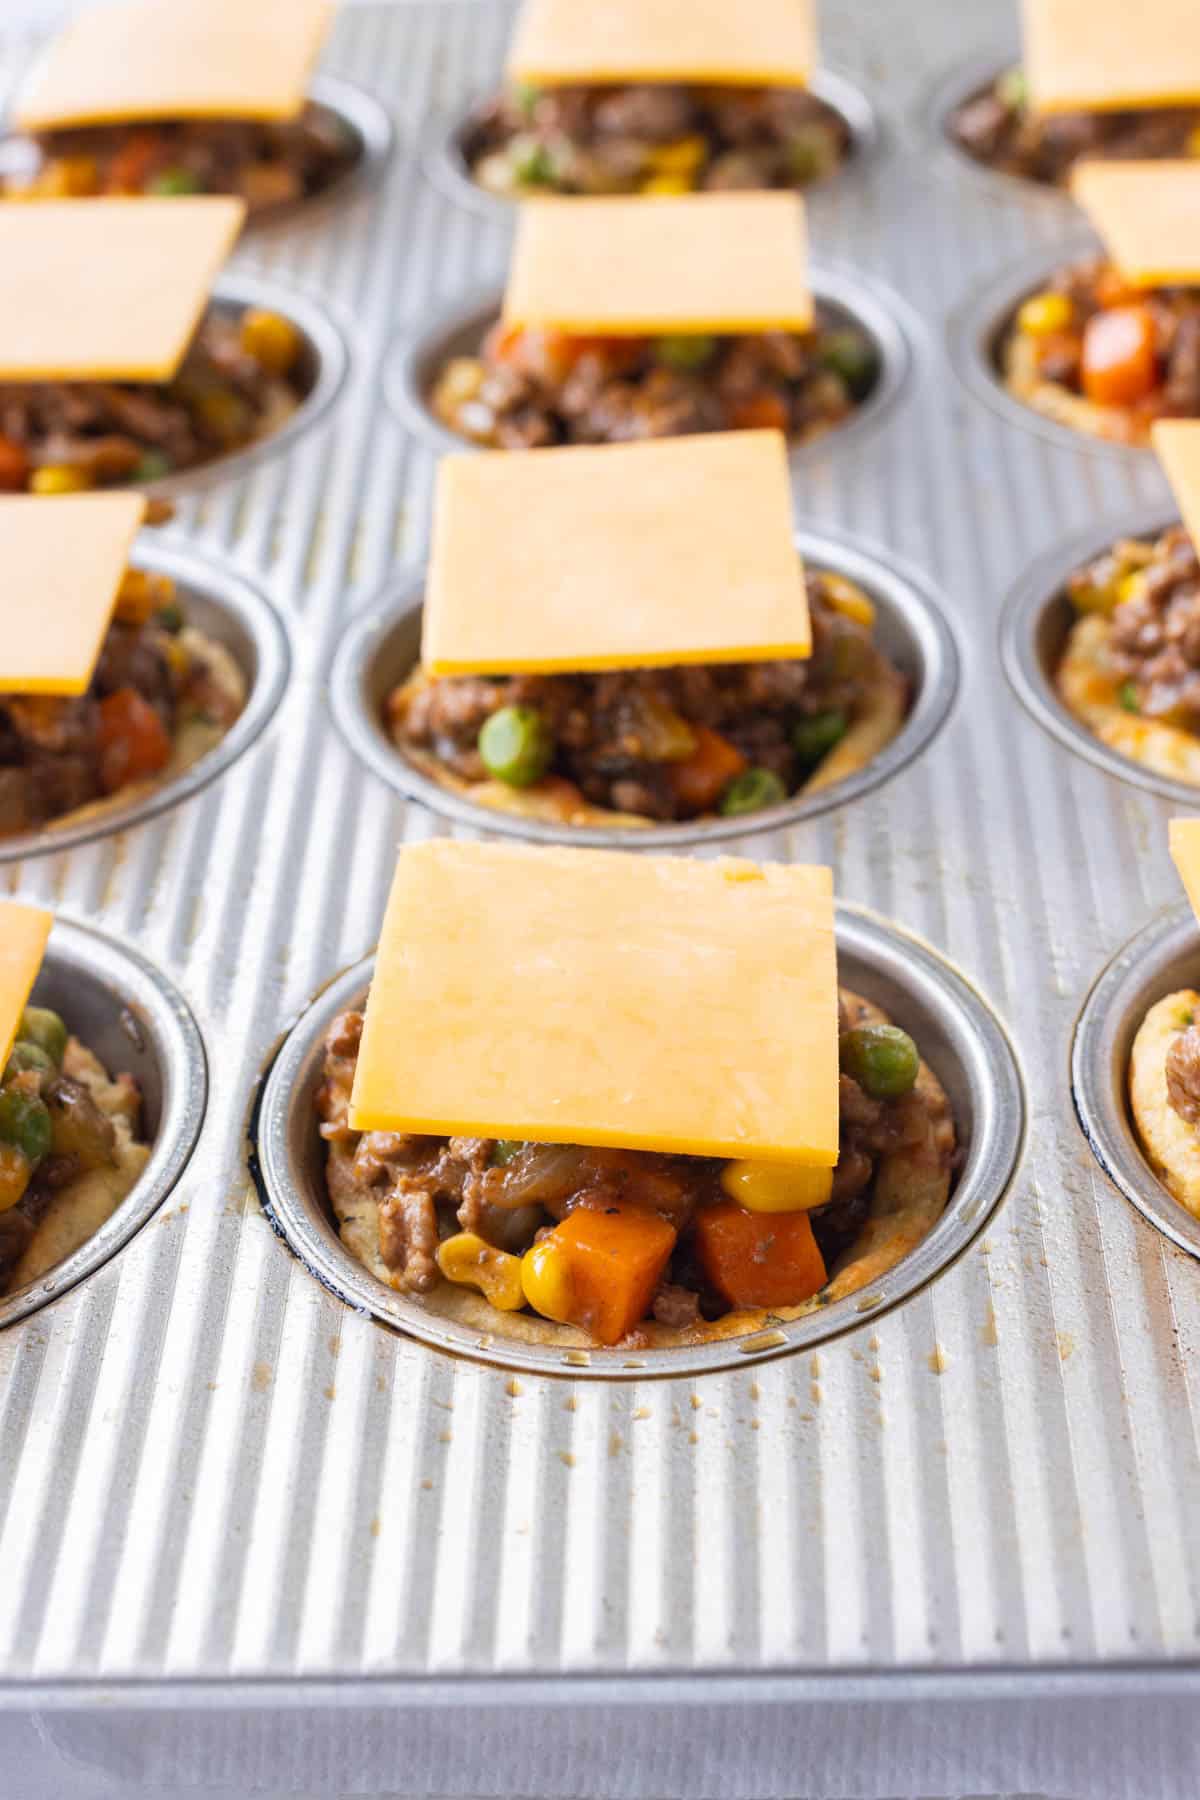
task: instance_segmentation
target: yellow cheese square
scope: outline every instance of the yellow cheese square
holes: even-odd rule
[[[804,657],[811,653],[811,630],[801,563],[794,545],[785,441],[779,433],[765,431],[708,435],[635,444],[452,456],[439,468],[423,629],[423,662],[434,675],[589,670]]]
[[[1160,420],[1152,426],[1153,445],[1167,473],[1184,523],[1196,544],[1200,546],[1200,421],[1186,420]]]
[[[442,839],[401,850],[380,942],[351,1103],[354,1128],[487,1136],[833,1166],[838,1154],[837,984],[831,874],[823,868],[741,861],[658,858],[580,849],[543,850]]]
[[[1200,11],[1193,0],[1049,0],[1022,0],[1025,71],[1034,110],[1048,112],[1166,106],[1200,101]]]
[[[580,82],[681,81],[742,85],[804,86],[809,82],[816,58],[815,0],[659,0],[525,0],[509,55],[508,71],[515,80],[553,86]]]
[[[1071,179],[1072,195],[1085,209],[1121,274],[1130,282],[1145,287],[1200,283],[1200,160],[1107,162],[1097,160],[1077,164]]]
[[[51,912],[13,901],[0,901],[0,1043],[3,1047],[0,1057],[0,1069],[7,1060],[26,1004],[40,968],[53,919]]]
[[[815,314],[807,273],[805,214],[799,195],[757,192],[654,197],[534,200],[521,205],[503,308],[504,321],[516,325],[542,325],[570,333],[622,336],[662,333],[746,333],[772,329],[808,330]]]
[[[1169,840],[1170,852],[1194,910],[1200,918],[1200,818],[1174,818],[1169,823]]]
[[[192,117],[289,118],[298,113],[333,10],[329,0],[120,0],[116,3],[83,10],[56,37],[23,84],[14,109],[15,124],[25,131],[78,125]]]
[[[167,380],[177,371],[208,300],[211,286],[239,231],[246,209],[242,200],[226,197],[66,200],[0,206],[0,379],[27,380],[60,379]]]
[[[111,616],[133,540],[146,512],[145,496],[118,492],[48,498],[20,496],[0,498],[0,566],[2,570],[3,618],[0,639],[0,694],[82,695],[87,690]]]

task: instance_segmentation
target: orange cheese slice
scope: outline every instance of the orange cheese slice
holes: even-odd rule
[[[1174,818],[1169,823],[1169,840],[1170,852],[1194,910],[1200,918],[1200,818]]]
[[[605,0],[595,5],[579,0],[525,0],[508,58],[508,73],[519,81],[550,86],[581,82],[684,81],[739,85],[805,86],[809,81],[816,58],[815,0],[672,0]]]
[[[0,559],[3,620],[0,636],[0,693],[71,696],[86,693],[125,571],[131,543],[144,517],[147,503],[142,495],[115,492],[46,498],[24,495],[0,499]]]
[[[160,199],[97,199],[0,206],[0,379],[29,380],[67,379],[167,380],[176,372],[205,308],[213,281],[234,242],[246,212],[243,201],[227,197]]]
[[[1200,420],[1161,420],[1152,426],[1152,442],[1169,478],[1183,521],[1195,543],[1200,544]]]
[[[1200,14],[1194,0],[1102,0],[1022,0],[1024,63],[1033,108],[1041,112],[1159,107],[1200,101]]]
[[[1077,164],[1071,179],[1071,193],[1085,209],[1122,276],[1139,286],[1200,283],[1200,160],[1107,162],[1097,160]]]
[[[837,984],[831,873],[823,868],[746,861],[655,858],[573,848],[545,850],[440,839],[405,847],[399,857],[372,981],[350,1110],[353,1128],[486,1136],[832,1166],[838,1157]]]
[[[808,330],[813,322],[813,302],[807,274],[805,217],[802,200],[794,194],[760,192],[659,197],[537,200],[521,204],[503,311],[506,324],[547,326],[571,333],[623,336],[662,333],[745,333],[771,329]]]
[[[289,118],[298,113],[332,13],[329,0],[149,0],[120,0],[116,3],[81,11],[52,42],[25,82],[14,107],[14,123],[23,130],[43,130],[77,125],[191,117]]]
[[[558,672],[804,657],[811,653],[811,630],[801,564],[794,545],[785,441],[779,433],[765,431],[708,435],[627,445],[452,456],[439,466],[423,629],[423,661],[431,674]]]
[[[0,1043],[3,1047],[0,1057],[0,1069],[7,1060],[25,1007],[42,962],[48,936],[53,923],[53,915],[45,910],[9,900],[0,901]]]

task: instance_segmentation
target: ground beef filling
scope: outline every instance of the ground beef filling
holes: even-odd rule
[[[1106,259],[1091,258],[1057,269],[1045,287],[1022,303],[1000,351],[1009,387],[1027,402],[1079,428],[1132,443],[1147,443],[1151,424],[1159,417],[1200,417],[1200,288],[1132,288]]]
[[[706,1283],[696,1253],[691,1229],[700,1209],[725,1200],[721,1160],[570,1146],[501,1143],[489,1138],[438,1138],[390,1133],[356,1134],[348,1124],[349,1102],[362,1031],[363,1013],[349,1010],[336,1018],[326,1039],[323,1080],[315,1098],[321,1136],[343,1153],[326,1161],[330,1197],[340,1217],[365,1195],[377,1200],[381,1255],[400,1292],[428,1293],[440,1279],[436,1258],[440,1241],[466,1230],[508,1254],[524,1254],[544,1230],[578,1207],[603,1208],[617,1201],[644,1206],[668,1220],[679,1236],[652,1306],[652,1317],[664,1325],[679,1327],[719,1317],[730,1308]],[[830,1201],[808,1214],[827,1269],[854,1244],[869,1214],[872,1184],[881,1156],[929,1138],[935,1103],[917,1088],[894,1100],[875,1100],[846,1071],[840,1075],[840,1155]],[[938,1139],[952,1160],[952,1135],[941,1130]]]
[[[0,837],[30,830],[162,772],[170,761],[178,733],[187,724],[200,721],[224,732],[237,717],[241,702],[205,655],[202,641],[186,629],[169,580],[132,570],[105,640],[87,694],[77,698],[37,695],[0,695]]]
[[[58,493],[156,480],[203,464],[270,434],[288,418],[304,395],[299,370],[304,343],[296,327],[280,315],[251,308],[236,314],[213,308],[202,322],[177,375],[169,382],[0,382],[0,491]]]
[[[875,343],[859,327],[820,324],[808,334],[776,332],[731,337],[573,338],[538,328],[492,328],[478,355],[451,358],[440,371],[429,399],[436,416],[448,427],[477,443],[502,448],[533,448],[556,444],[618,442],[741,428],[776,428],[798,442],[811,439],[845,420],[873,391],[880,372]]]
[[[479,749],[483,727],[504,708],[520,708],[544,727],[544,779],[568,783],[589,805],[664,822],[686,820],[720,808],[728,796],[762,794],[758,804],[782,800],[800,788],[854,720],[863,692],[883,663],[869,626],[839,610],[831,599],[841,579],[805,571],[814,647],[809,660],[634,670],[572,676],[452,677],[406,684],[388,697],[387,726],[398,749],[425,752],[469,784],[493,775]]]
[[[1166,1081],[1169,1104],[1178,1116],[1192,1127],[1200,1127],[1200,1028],[1192,1023],[1174,1039],[1168,1051],[1166,1061]]]
[[[665,83],[536,89],[525,85],[506,90],[476,115],[463,148],[474,179],[488,190],[504,197],[539,192],[591,195],[805,187],[833,172],[851,151],[851,134],[843,116],[816,96],[801,89],[695,87]]]
[[[73,198],[121,195],[233,194],[244,198],[251,213],[318,195],[352,169],[361,152],[357,137],[332,110],[310,102],[293,121],[195,120],[78,127],[0,143],[0,193],[22,198]]]
[[[1183,528],[1170,529],[1154,542],[1124,540],[1070,576],[1067,592],[1079,612],[1107,612],[1111,618],[1107,649],[1110,665],[1121,678],[1120,703],[1128,711],[1200,733],[1200,562],[1191,539]]]
[[[947,128],[953,141],[973,159],[996,171],[1050,185],[1065,185],[1076,162],[1084,158],[1156,160],[1194,155],[1200,143],[1200,108],[1173,108],[1034,115],[1028,108],[1024,78],[1018,70],[1008,70],[972,95],[951,113]]]

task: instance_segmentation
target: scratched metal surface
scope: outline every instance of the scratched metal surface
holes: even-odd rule
[[[1174,892],[1165,851],[1166,803],[1110,777],[1041,733],[1005,685],[996,648],[1002,596],[1033,558],[1105,514],[1166,499],[1152,466],[1052,444],[1012,427],[958,384],[946,351],[945,318],[976,283],[1070,227],[1068,209],[990,193],[931,162],[917,103],[936,71],[1005,32],[1002,7],[922,0],[898,23],[892,0],[849,0],[828,23],[827,58],[868,90],[885,119],[883,153],[812,202],[812,234],[821,263],[859,269],[899,291],[919,318],[914,379],[878,431],[797,469],[799,517],[897,552],[939,584],[964,652],[963,689],[950,725],[887,787],[789,833],[745,838],[750,854],[831,860],[840,892],[926,937],[981,986],[1016,1039],[1031,1102],[1031,1142],[1009,1200],[962,1261],[905,1305],[817,1352],[696,1379],[595,1383],[523,1376],[443,1357],[348,1311],[317,1284],[263,1221],[247,1177],[242,1138],[254,1082],[281,1031],[317,987],[371,948],[397,843],[438,828],[355,760],[332,725],[323,685],[344,621],[424,546],[434,459],[387,410],[381,378],[392,339],[502,275],[507,226],[455,208],[419,171],[418,144],[435,116],[475,95],[500,66],[508,6],[448,2],[346,12],[325,61],[387,101],[401,137],[385,184],[337,217],[246,241],[236,264],[301,286],[333,312],[354,352],[347,387],[328,417],[283,456],[185,506],[177,530],[263,587],[291,634],[292,678],[277,714],[245,757],[182,807],[82,849],[9,866],[10,890],[138,945],[188,996],[209,1049],[211,1090],[199,1148],[168,1207],[97,1276],[0,1338],[0,1657],[5,1695],[146,1681],[168,1698],[201,1681],[688,1671],[1035,1671],[1191,1664],[1196,1657],[1200,1486],[1195,1385],[1200,1273],[1100,1176],[1071,1118],[1067,1048],[1078,1003],[1107,956]],[[11,74],[29,45],[10,37],[3,66]]]

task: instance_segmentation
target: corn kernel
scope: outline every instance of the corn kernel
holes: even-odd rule
[[[681,175],[694,176],[704,160],[707,152],[707,140],[701,135],[688,135],[649,150],[647,162],[656,175]]]
[[[1141,597],[1145,585],[1143,571],[1135,570],[1123,575],[1116,584],[1116,597],[1118,606]]]
[[[130,567],[124,574],[118,593],[115,608],[115,617],[123,623],[134,624],[144,623],[156,608],[150,576],[146,571]]]
[[[525,1300],[538,1313],[557,1322],[569,1322],[573,1301],[569,1264],[560,1246],[549,1237],[534,1244],[521,1260],[521,1282]]]
[[[15,1145],[5,1143],[0,1145],[0,1216],[14,1207],[21,1199],[27,1187],[32,1174],[32,1165]]]
[[[837,612],[870,630],[874,626],[876,615],[875,605],[863,590],[854,583],[837,574],[823,573],[822,584],[826,597]]]
[[[832,1193],[833,1169],[748,1160],[729,1162],[721,1172],[721,1185],[730,1198],[746,1210],[763,1213],[807,1211],[827,1203]]]
[[[1047,336],[1069,329],[1074,320],[1074,310],[1072,302],[1066,295],[1050,292],[1034,295],[1022,305],[1017,316],[1018,329],[1025,335],[1036,337]]]
[[[437,1252],[437,1262],[443,1276],[452,1282],[478,1288],[498,1310],[518,1310],[524,1303],[521,1259],[496,1248],[473,1232],[462,1232],[442,1241]]]
[[[251,307],[242,317],[239,335],[242,349],[271,374],[284,375],[294,366],[300,354],[302,343],[300,333],[291,321],[279,314]]]
[[[44,495],[60,495],[86,491],[92,487],[93,483],[90,475],[86,469],[70,465],[45,465],[34,470],[30,478],[29,486],[33,493]]]
[[[678,195],[693,192],[693,182],[687,175],[671,173],[652,176],[641,183],[641,193],[649,195]]]
[[[99,187],[99,171],[95,159],[88,156],[65,156],[52,159],[39,174],[34,184],[39,198],[64,198],[87,197],[97,194]]]

